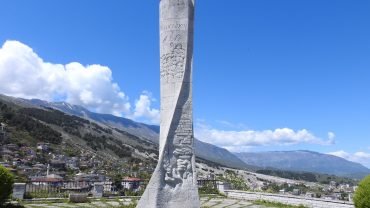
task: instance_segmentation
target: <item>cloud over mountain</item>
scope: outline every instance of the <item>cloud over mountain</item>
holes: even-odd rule
[[[332,132],[328,132],[328,138],[329,139],[325,140],[316,136],[308,130],[304,129],[299,130],[295,130],[288,128],[280,128],[269,130],[263,130],[259,131],[255,130],[244,130],[232,131],[220,130],[212,127],[204,123],[200,123],[198,122],[196,126],[195,136],[202,141],[209,142],[216,145],[221,146],[228,149],[232,151],[244,151],[257,146],[282,145],[292,145],[304,143],[308,144],[327,145],[331,145],[335,143],[335,134]]]
[[[328,153],[328,154],[343,158],[350,161],[360,163],[364,165],[369,168],[370,168],[370,153],[365,152],[361,151],[353,153],[345,152],[347,151],[339,150],[341,151],[332,152]]]
[[[148,93],[143,93],[133,107],[128,97],[114,81],[110,67],[94,64],[85,66],[77,62],[65,64],[50,63],[45,61],[34,52],[32,48],[18,41],[6,41],[0,49],[0,92],[7,95],[25,98],[37,98],[50,101],[62,100],[73,104],[80,105],[99,113],[107,113],[119,116],[125,116],[154,123],[158,123],[159,111],[151,108],[152,100]]]

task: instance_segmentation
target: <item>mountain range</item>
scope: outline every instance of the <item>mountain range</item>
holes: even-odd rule
[[[282,151],[251,153],[232,153],[223,148],[207,143],[195,139],[195,151],[198,158],[227,167],[254,171],[262,169],[276,169],[297,172],[310,172],[335,175],[354,178],[362,178],[370,173],[369,169],[360,164],[348,161],[344,159],[335,156],[309,151]],[[77,105],[72,105],[65,102],[49,102],[37,99],[28,99],[18,98],[0,95],[0,101],[4,101],[25,108],[36,108],[46,110],[53,109],[94,122],[104,127],[120,132],[127,132],[123,135],[129,134],[130,138],[151,143],[158,145],[159,141],[159,126],[155,125],[150,125],[134,121],[129,119],[108,114],[101,114],[92,112],[85,108]]]
[[[331,155],[314,152],[310,151],[302,150],[296,151],[273,151],[269,152],[245,153],[235,153],[238,157],[246,163],[250,165],[254,165],[266,169],[277,169],[289,171],[310,172],[326,174],[331,174],[344,177],[356,178],[360,179],[370,174],[370,170],[364,166],[360,164],[348,161],[342,158]]]
[[[143,140],[146,140],[158,144],[159,142],[159,126],[140,123],[129,119],[108,114],[101,114],[92,112],[81,106],[71,104],[64,102],[49,102],[37,99],[29,99],[17,98],[1,95],[0,96],[0,100],[2,100],[13,103],[20,106],[28,108],[40,108],[45,109],[50,108],[58,110],[62,112],[96,122],[101,125],[127,132]],[[228,167],[242,169],[250,168],[249,169],[255,168],[248,165],[227,150],[208,143],[203,142],[195,139],[195,152],[198,158],[199,158]]]

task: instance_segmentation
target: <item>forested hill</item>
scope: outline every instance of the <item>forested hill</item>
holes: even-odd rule
[[[51,102],[35,99],[31,100],[0,95],[0,100],[15,104],[24,108],[35,108],[51,110],[52,109],[56,109],[68,115],[72,115],[95,123],[117,132],[136,137],[138,140],[145,141],[159,145],[159,126],[141,123],[125,118],[107,114],[101,114],[92,112],[80,106],[74,105],[64,102]],[[249,166],[233,154],[227,150],[195,139],[195,150],[197,157],[202,159],[223,165],[223,166],[244,169],[255,170],[255,167]]]
[[[138,159],[156,164],[151,160],[156,159],[158,152],[158,127],[135,122],[131,120],[110,115],[93,113],[79,106],[73,106],[66,103],[49,103],[45,101],[37,100],[28,100],[0,95],[0,103],[1,107],[0,116],[1,122],[7,124],[10,137],[13,141],[22,144],[26,144],[35,145],[39,142],[47,142],[53,144],[59,149],[58,144],[68,145],[67,149],[86,148],[90,151],[94,151],[98,155],[112,159],[127,158]],[[197,157],[210,164],[217,164],[221,166],[232,167],[243,169],[247,167],[240,159],[226,150],[207,143],[196,141],[196,145]],[[83,115],[88,115],[90,116],[80,117]],[[61,110],[68,111],[63,113]]]
[[[14,143],[20,146],[34,146],[40,142],[50,143],[54,149],[59,149],[63,152],[62,146],[71,151],[78,151],[82,149],[94,152],[100,156],[110,160],[118,160],[121,158],[132,159],[136,159],[149,162],[155,158],[157,153],[157,145],[153,143],[140,139],[135,136],[123,131],[117,131],[108,127],[104,127],[90,121],[77,116],[69,115],[54,109],[24,108],[4,101],[0,101],[0,122],[6,125],[6,138],[2,138],[2,143]]]

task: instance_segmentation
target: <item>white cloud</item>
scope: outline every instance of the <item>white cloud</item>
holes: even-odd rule
[[[349,153],[345,151],[341,150],[340,151],[332,152],[328,153],[328,154],[343,158],[347,160],[363,164],[364,165],[369,168],[370,168],[370,153],[363,152],[361,151],[353,153]]]
[[[151,123],[159,123],[160,121],[160,113],[158,109],[155,109],[151,108],[151,102],[156,100],[152,98],[151,94],[145,91],[144,91],[142,95],[141,94],[139,100],[136,100],[135,105],[134,113],[133,114],[133,118],[138,118],[142,117],[147,118],[147,121]]]
[[[197,123],[195,130],[195,137],[203,141],[217,145],[228,149],[232,151],[244,151],[257,146],[282,145],[291,145],[303,143],[309,144],[328,145],[332,145],[334,142],[334,133],[329,133],[329,137],[327,141],[317,137],[306,129],[295,130],[288,128],[279,128],[272,130],[264,130],[260,131],[252,130],[232,131],[228,131],[216,129],[206,124],[202,123]]]
[[[335,133],[331,132],[328,132],[328,138],[331,139],[335,139],[336,136]]]
[[[328,132],[328,138],[329,140],[326,142],[330,144],[335,144],[335,137],[336,137],[335,133],[331,132]]]
[[[119,116],[132,116],[131,104],[128,97],[120,88],[118,84],[113,81],[112,72],[108,67],[96,64],[85,66],[76,62],[65,64],[58,64],[46,62],[35,53],[32,48],[18,41],[6,41],[0,49],[0,93],[12,96],[26,98],[36,98],[49,101],[62,100],[76,105],[80,105],[99,113],[107,113]],[[156,109],[151,109],[150,102],[145,104],[145,108],[148,112],[136,114],[135,118],[140,120],[141,117],[150,116],[150,120],[154,121],[152,118],[157,111]],[[145,94],[140,97],[139,101],[145,99],[147,95]]]

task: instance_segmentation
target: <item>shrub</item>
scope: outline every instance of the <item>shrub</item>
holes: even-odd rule
[[[199,194],[219,194],[219,192],[217,188],[216,189],[212,183],[207,183],[205,184],[200,188],[198,190]]]
[[[5,203],[7,199],[9,199],[12,193],[14,178],[12,174],[4,167],[0,165],[0,202],[0,206]]]
[[[355,194],[354,199],[355,207],[358,208],[369,208],[370,206],[370,175],[368,176],[360,182],[359,186],[356,191]]]

